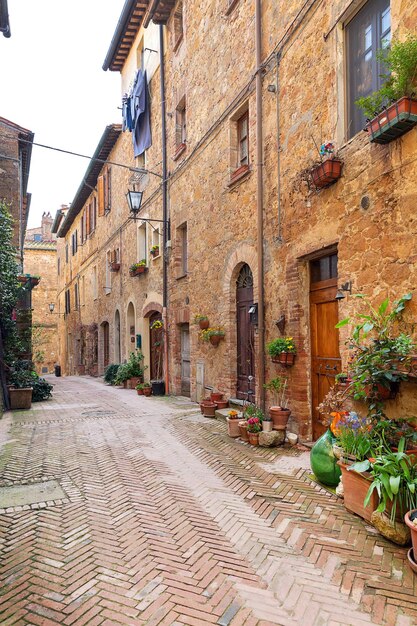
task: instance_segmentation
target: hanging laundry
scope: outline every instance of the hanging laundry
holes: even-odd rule
[[[140,156],[147,149],[151,146],[152,142],[151,134],[150,117],[149,94],[148,90],[147,75],[145,71],[138,70],[136,79],[131,96],[131,103],[133,106],[134,115],[132,116],[133,120],[133,135],[134,157]]]
[[[131,132],[134,128],[133,121],[131,113],[131,100],[130,96],[125,95],[122,100],[122,120],[123,118],[122,130],[125,131],[127,130]]]

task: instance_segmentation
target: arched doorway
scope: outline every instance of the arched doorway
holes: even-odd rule
[[[163,380],[163,328],[153,328],[154,322],[158,321],[162,321],[162,314],[159,312],[154,312],[149,317],[149,334],[150,356],[150,380]]]
[[[130,301],[127,310],[127,335],[126,356],[128,357],[130,353],[135,351],[136,327],[136,323],[135,318],[136,318],[134,305]]]
[[[114,357],[115,363],[121,363],[121,339],[120,314],[118,310],[116,310],[115,315],[115,324],[114,329],[115,327],[114,353]]]
[[[244,264],[239,273],[236,283],[236,304],[237,326],[237,398],[242,399],[248,399],[248,389],[255,391],[255,365],[254,332],[253,327],[250,323],[249,310],[250,306],[253,305],[253,276],[249,265]],[[254,377],[249,387],[249,376]],[[249,399],[254,400],[254,395]]]

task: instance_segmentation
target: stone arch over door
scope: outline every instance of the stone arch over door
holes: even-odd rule
[[[257,252],[255,247],[247,243],[239,243],[229,254],[226,259],[222,289],[223,294],[222,303],[220,310],[221,318],[226,329],[226,340],[229,336],[228,347],[227,345],[229,369],[228,374],[230,392],[233,396],[237,391],[237,325],[237,281],[243,266],[248,265],[251,271],[253,282],[253,302],[258,302],[258,287],[259,281],[257,267]],[[255,334],[254,343],[254,349],[255,359],[258,352],[257,338]],[[256,397],[258,397],[257,386],[257,379],[253,387],[256,391]]]
[[[137,330],[136,319],[136,312],[135,307],[132,301],[130,301],[127,308],[126,315],[126,358],[128,358],[130,353],[135,351],[136,345],[136,334]]]
[[[121,363],[121,320],[120,313],[117,308],[115,312],[114,329],[114,363]]]

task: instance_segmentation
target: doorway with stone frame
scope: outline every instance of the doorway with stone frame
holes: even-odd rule
[[[243,400],[249,399],[254,401],[254,396],[248,399],[248,391],[255,391],[255,344],[254,329],[250,322],[249,308],[254,304],[253,285],[253,274],[248,264],[243,264],[238,275],[236,283],[236,316],[237,338],[237,389],[236,398]]]

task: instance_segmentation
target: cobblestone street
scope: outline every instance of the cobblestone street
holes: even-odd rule
[[[184,398],[146,398],[131,391],[107,387],[99,380],[87,378],[54,378],[54,400],[32,405],[32,409],[5,416],[1,423],[1,498],[0,527],[1,583],[0,622],[2,626],[29,624],[47,626],[173,625],[266,626],[270,624],[337,625],[380,624],[406,626],[417,623],[416,579],[407,564],[406,550],[389,543],[360,519],[348,513],[338,499],[308,479],[308,453],[301,450],[272,450],[255,448],[228,437],[225,423],[202,417],[197,406]],[[37,498],[29,488],[16,495],[13,506],[6,501],[12,492],[4,487],[38,485]],[[24,498],[32,493],[32,502],[22,504]]]

